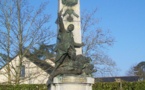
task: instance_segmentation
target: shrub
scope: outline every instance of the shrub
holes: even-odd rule
[[[99,82],[94,84],[93,86],[93,90],[145,90],[145,81],[141,81],[143,82],[120,82],[122,83],[114,82]]]
[[[32,84],[28,85],[29,84],[25,84],[21,85],[0,85],[0,90],[47,90],[47,86],[43,84],[38,84],[40,85],[36,84]]]

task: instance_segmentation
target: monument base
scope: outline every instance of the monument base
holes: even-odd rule
[[[76,76],[63,76],[59,77],[55,77],[53,80],[53,83],[51,85],[50,90],[92,90],[92,86],[94,83],[94,78],[90,77]]]

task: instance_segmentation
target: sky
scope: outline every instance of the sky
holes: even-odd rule
[[[145,0],[81,0],[81,11],[86,9],[91,11],[92,10],[96,8],[97,8],[96,19],[97,17],[100,21],[98,25],[101,28],[105,30],[110,30],[111,34],[115,39],[114,45],[113,46],[108,48],[107,53],[116,63],[117,67],[120,71],[116,74],[119,76],[125,76],[130,67],[131,67],[142,61],[145,61]],[[54,23],[56,19],[57,12],[58,6],[58,0],[49,0],[49,5],[48,12],[51,13],[51,22]],[[33,3],[38,4],[39,2],[39,0],[37,0]]]
[[[120,70],[120,71],[117,75],[123,76],[121,75],[126,75],[126,73],[130,67],[142,61],[145,61],[145,0],[83,0],[81,4],[82,4],[83,7],[89,7],[90,9],[93,8],[97,7],[98,11],[97,12],[97,18],[101,18],[100,24],[98,25],[104,29],[108,29],[111,31],[111,35],[115,38],[115,42],[114,44],[108,51],[109,56],[116,62],[117,66]]]

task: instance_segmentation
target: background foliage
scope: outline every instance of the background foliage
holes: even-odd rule
[[[111,82],[98,82],[93,85],[93,90],[145,90],[145,81],[142,81],[138,82],[120,82],[122,83],[114,82],[109,83]],[[44,84],[39,85],[37,84],[25,85],[25,84],[23,85],[0,85],[0,90],[47,90],[47,86]]]
[[[47,90],[47,88],[45,84],[38,84],[40,85],[36,84],[32,84],[30,85],[26,84],[28,85],[24,84],[22,85],[0,85],[0,90]]]
[[[93,90],[145,90],[145,81],[141,81],[143,82],[124,82],[118,83],[118,82],[104,83],[95,83],[93,86]]]

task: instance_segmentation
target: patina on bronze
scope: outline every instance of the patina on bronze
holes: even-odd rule
[[[63,4],[67,6],[73,6],[77,4],[78,2],[78,0],[62,0],[62,4]]]
[[[89,76],[94,72],[95,72],[94,67],[95,66],[90,63],[91,62],[91,58],[83,56],[84,55],[76,55],[76,51],[75,48],[81,47],[85,44],[81,43],[76,43],[74,40],[72,31],[73,31],[75,26],[72,24],[68,25],[67,29],[65,29],[62,17],[62,10],[58,13],[58,17],[57,22],[59,26],[58,37],[57,36],[58,41],[55,51],[56,52],[55,67],[49,77],[48,83],[48,87],[52,82],[54,77],[60,75],[71,75],[76,76],[74,75]]]

